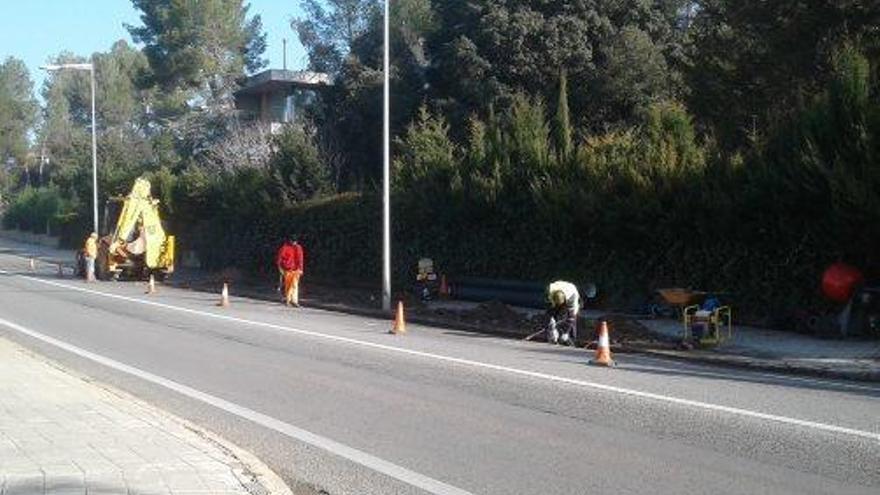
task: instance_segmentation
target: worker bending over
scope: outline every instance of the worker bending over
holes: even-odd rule
[[[566,345],[574,345],[577,335],[577,320],[580,307],[580,296],[577,288],[574,284],[563,281],[555,281],[548,286],[547,293],[548,301],[550,306],[547,313],[549,319],[546,331],[548,342],[553,344],[562,343]]]
[[[86,240],[83,251],[86,268],[85,272],[87,282],[93,282],[96,280],[95,275],[95,262],[97,255],[97,242],[98,236],[93,231]]]
[[[299,307],[299,282],[304,270],[304,252],[302,247],[297,241],[295,237],[291,236],[286,240],[279,250],[276,257],[276,264],[282,279],[282,286],[284,297],[284,301],[288,306],[291,305]]]

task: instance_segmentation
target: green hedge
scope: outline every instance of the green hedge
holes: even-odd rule
[[[7,229],[17,229],[38,234],[57,233],[59,225],[64,222],[68,207],[58,190],[54,188],[37,188],[27,187],[15,195],[3,214],[3,227]]]
[[[250,211],[248,215],[220,214],[204,222],[199,222],[194,233],[194,246],[205,266],[215,269],[234,266],[263,273],[274,272],[274,254],[286,235],[298,235],[307,250],[307,271],[326,279],[343,277],[348,280],[368,280],[377,276],[379,272],[380,211],[377,202],[368,200],[357,194],[346,194],[307,202],[275,211],[261,209]]]

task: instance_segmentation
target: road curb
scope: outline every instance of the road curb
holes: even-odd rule
[[[839,370],[798,365],[785,361],[779,361],[743,356],[721,355],[716,356],[683,354],[676,351],[657,350],[638,347],[623,346],[616,352],[640,354],[653,357],[657,357],[685,362],[694,362],[738,369],[746,369],[756,371],[765,371],[812,377],[849,380],[872,383],[880,383],[880,371],[856,370]]]
[[[245,467],[244,471],[235,470],[235,475],[245,486],[252,487],[246,481],[253,480],[257,486],[253,487],[258,491],[253,495],[293,495],[292,491],[278,475],[255,455],[220,436],[182,418],[176,418],[183,423],[184,427],[220,448],[239,461]]]

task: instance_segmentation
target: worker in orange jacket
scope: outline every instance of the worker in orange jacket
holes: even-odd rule
[[[282,279],[282,283],[284,298],[284,302],[288,305],[299,307],[299,285],[300,279],[304,272],[304,250],[295,237],[291,236],[284,243],[278,251],[276,258],[276,264]]]

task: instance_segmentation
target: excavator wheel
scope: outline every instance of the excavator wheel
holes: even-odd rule
[[[108,279],[107,272],[106,263],[100,256],[95,262],[95,276],[97,280],[104,281]]]
[[[109,270],[109,253],[103,246],[98,249],[97,259],[95,261],[95,276],[97,280],[106,281],[111,279],[112,275]]]

